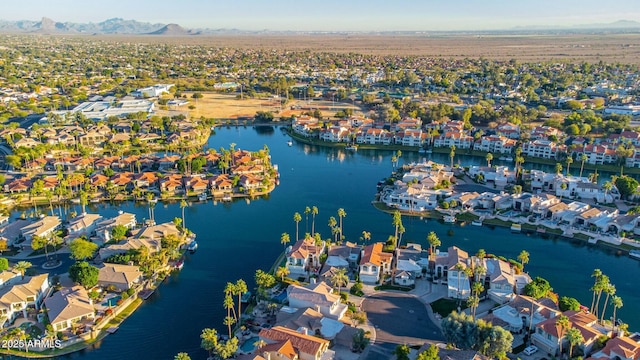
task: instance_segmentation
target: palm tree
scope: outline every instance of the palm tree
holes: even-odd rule
[[[174,358],[174,360],[191,360],[190,356],[187,353],[183,352],[179,352]]]
[[[476,311],[476,310],[479,304],[479,298],[476,294],[469,296],[466,303],[468,308],[470,308],[472,317],[475,321]]]
[[[585,161],[589,159],[588,158],[583,152],[580,157],[581,162],[580,175],[578,176],[582,177],[583,170]]]
[[[457,277],[458,285],[457,289],[458,297],[458,304],[460,304],[461,294],[461,288],[460,290],[461,285],[460,283],[461,277],[465,268],[462,263],[459,263],[459,262],[455,264],[454,269],[457,273]]]
[[[610,296],[614,296],[616,292],[616,288],[614,284],[608,283],[603,290],[606,294],[606,296],[602,311],[600,322],[604,324],[604,319],[606,311],[607,304],[610,297]]]
[[[440,240],[434,231],[432,231],[428,234],[427,238],[430,248],[430,252],[434,259],[435,259],[435,254],[437,247],[441,245],[441,241]]]
[[[315,235],[315,218],[318,213],[318,209],[316,206],[312,206],[311,215],[312,213],[312,233],[311,231],[312,236]]]
[[[566,332],[570,327],[570,323],[568,317],[564,315],[559,315],[556,321],[556,325],[558,332],[558,338],[560,339],[559,344],[559,353],[562,358],[562,346],[564,341],[564,337]]]
[[[607,287],[610,283],[609,278],[607,275],[602,274],[597,281],[597,285],[593,285],[596,287],[597,293],[597,297],[596,302],[594,308],[592,312],[595,317],[598,318],[599,312],[599,304],[601,297],[602,293]]]
[[[286,249],[287,244],[290,243],[290,238],[289,234],[285,232],[286,233],[282,233],[281,238],[281,243]]]
[[[576,328],[571,327],[567,331],[565,337],[568,341],[570,345],[569,359],[570,358],[572,357],[572,351],[574,346],[584,341],[584,339],[580,331]]]
[[[248,288],[246,282],[242,279],[240,279],[236,281],[234,289],[235,293],[238,297],[238,316],[240,322],[242,318],[242,311],[241,313],[242,305],[242,295],[248,291]]]
[[[397,210],[393,212],[393,215],[392,224],[395,228],[395,233],[394,238],[396,242],[396,247],[397,245],[398,235],[399,229],[402,225],[401,215],[399,211]]]
[[[476,281],[481,284],[484,282],[484,275],[486,274],[487,270],[484,266],[480,265],[476,266],[475,266],[473,270]]]
[[[371,233],[367,231],[363,231],[362,234],[362,238],[365,242],[370,240],[371,238]]]
[[[608,181],[604,183],[602,187],[605,192],[604,194],[605,198],[605,202],[606,200],[606,196],[609,191],[613,188],[613,186],[612,182]]]
[[[296,212],[295,212],[293,216],[293,220],[296,224],[296,241],[299,240],[299,229],[298,225],[302,218],[301,217],[300,213]]]
[[[573,158],[570,156],[568,156],[566,160],[567,168],[567,173],[566,171],[567,176],[569,175],[570,167],[570,166],[573,162]]]
[[[491,166],[491,161],[493,160],[493,156],[492,153],[487,153],[485,158],[486,158],[488,168],[489,167]]]
[[[520,260],[522,267],[524,273],[524,265],[529,262],[529,255],[530,255],[526,250],[522,250],[518,256],[518,260]]]
[[[224,318],[224,325],[227,325],[228,329],[229,338],[233,337],[232,336],[231,326],[236,323],[236,319],[230,316],[228,316]]]
[[[453,168],[453,164],[454,160],[456,147],[455,145],[451,145],[450,148],[450,155],[449,153],[450,161],[450,167]]]
[[[218,335],[216,330],[209,328],[204,328],[200,336],[201,340],[201,347],[209,353],[209,358],[212,358],[212,354],[213,350],[217,347],[218,343]]]
[[[348,285],[349,279],[346,273],[346,269],[344,268],[340,268],[333,274],[330,281],[334,287],[337,286],[338,288],[338,293],[339,295],[341,291],[341,287]]]
[[[27,261],[19,261],[14,267],[14,271],[18,271],[21,274],[22,278],[23,280],[25,275],[26,270],[32,267],[32,263],[31,263]]]
[[[613,307],[613,319],[612,328],[615,332],[617,310],[623,306],[623,302],[621,297],[617,296],[613,296],[612,299],[611,304]]]
[[[257,341],[252,344],[259,350],[263,347],[267,345],[266,341],[262,339],[258,339]]]
[[[343,218],[347,216],[347,214],[343,208],[339,208],[337,212],[338,216],[339,216],[340,230],[340,240],[344,239],[343,238]]]
[[[305,232],[307,232],[309,231],[308,226],[309,215],[311,212],[311,208],[308,206],[306,206],[304,212],[306,221]]]
[[[328,221],[328,226],[330,227],[332,234],[334,234],[336,237],[339,232],[337,229],[337,219],[336,221],[335,217],[331,216]],[[336,241],[337,243],[337,240]]]
[[[393,170],[395,170],[396,162],[397,164],[397,159],[395,155],[391,157],[392,167]]]
[[[290,273],[289,269],[285,266],[281,266],[283,267],[278,267],[278,269],[276,271],[276,276],[281,278],[281,282],[284,282],[284,278],[290,274]]]
[[[556,163],[555,168],[555,172],[556,174],[560,174],[562,171],[562,169],[563,167],[561,163]]]
[[[180,202],[180,207],[182,211],[182,225],[184,229],[186,229],[185,214],[185,209],[188,205],[187,201],[184,199],[183,198]]]
[[[590,308],[590,312],[593,313],[594,305],[595,307],[596,294],[598,290],[597,285],[598,287],[599,278],[603,275],[600,269],[594,269],[594,270],[591,276],[595,278],[594,283],[594,284],[590,290],[592,291],[592,303]]]

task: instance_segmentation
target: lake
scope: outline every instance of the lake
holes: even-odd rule
[[[304,213],[305,206],[317,206],[316,229],[326,238],[331,236],[327,223],[330,216],[335,216],[338,208],[345,208],[344,231],[347,240],[358,241],[363,229],[372,233],[372,241],[385,241],[394,231],[390,215],[376,210],[372,205],[377,182],[391,172],[391,152],[370,150],[354,152],[299,144],[287,145],[288,138],[279,128],[265,127],[218,128],[206,146],[217,149],[235,142],[237,149],[258,150],[265,144],[270,148],[273,163],[278,164],[282,183],[267,197],[250,201],[238,200],[231,203],[195,202],[186,209],[186,226],[197,234],[199,249],[185,261],[184,269],[161,285],[154,295],[123,323],[116,334],[108,336],[92,349],[70,355],[64,358],[109,359],[133,358],[150,359],[171,359],[179,352],[187,352],[194,358],[206,358],[206,352],[200,348],[200,331],[207,326],[224,333],[223,289],[226,283],[242,278],[252,285],[255,269],[269,269],[283,249],[279,237],[284,231],[295,237],[294,211],[301,213],[300,234],[308,231]],[[640,329],[640,312],[632,305],[640,302],[635,277],[640,275],[640,262],[607,249],[582,242],[512,234],[508,229],[466,226],[462,227],[442,224],[434,220],[403,217],[406,230],[402,242],[416,242],[426,245],[427,232],[435,231],[442,240],[442,249],[455,245],[473,254],[482,247],[489,253],[515,259],[522,249],[530,252],[530,263],[524,267],[531,275],[547,278],[557,293],[577,298],[588,307],[592,301],[589,289],[593,282],[589,275],[597,267],[609,276],[626,305],[618,311],[618,316],[636,330]],[[120,210],[136,213],[139,221],[148,216],[147,204],[126,203],[117,205],[93,204],[90,211],[112,216]],[[166,222],[182,215],[178,203],[166,204],[159,203],[155,209],[156,222]],[[459,156],[461,165],[486,164],[484,158]],[[416,152],[404,152],[399,162],[419,161],[425,156]],[[432,154],[432,160],[448,163],[448,154]]]

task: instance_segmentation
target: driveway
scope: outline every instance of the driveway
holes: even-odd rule
[[[444,339],[440,330],[429,318],[425,305],[418,299],[410,294],[391,292],[380,292],[365,298],[362,304],[362,309],[367,312],[368,319],[376,328],[376,343],[388,348],[394,348],[398,344],[415,344],[420,345],[430,341],[443,341]]]

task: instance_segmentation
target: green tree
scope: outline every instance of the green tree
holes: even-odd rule
[[[439,352],[439,348],[438,347],[434,345],[430,345],[426,350],[422,352],[417,356],[416,360],[440,360]]]
[[[451,145],[450,147],[450,151],[449,155],[450,159],[450,167],[453,168],[453,164],[455,155],[455,151],[456,149],[455,145]]]
[[[330,280],[332,284],[334,287],[338,286],[338,294],[340,293],[343,286],[347,286],[349,279],[346,273],[346,268],[340,268],[333,274]]]
[[[489,167],[491,166],[491,161],[493,160],[493,156],[492,153],[487,153],[485,158],[486,158],[488,168]]]
[[[95,253],[98,248],[98,245],[90,241],[88,241],[82,238],[77,238],[72,240],[69,246],[72,258],[76,260],[83,260],[88,259],[93,257]]]
[[[583,153],[582,155],[581,153],[580,159],[581,163],[580,172],[579,176],[582,177],[584,165],[585,161],[589,159],[588,158],[587,155]]]
[[[98,283],[98,277],[99,269],[91,265],[85,261],[73,263],[69,269],[69,275],[71,279],[75,282],[80,284],[86,288],[90,288],[94,286]]]
[[[285,232],[286,233],[282,233],[280,240],[284,247],[286,248],[287,244],[289,244],[291,240],[289,234]]]
[[[530,296],[536,299],[539,299],[546,296],[549,292],[553,290],[550,285],[548,281],[540,277],[536,277],[524,287],[523,292],[525,295]]]
[[[343,237],[343,218],[347,216],[347,215],[346,211],[342,208],[339,208],[337,212],[339,219],[340,237],[340,241],[342,241]]]
[[[558,315],[556,322],[556,326],[558,330],[558,337],[559,339],[563,339],[566,332],[570,327],[570,323],[568,317],[564,315],[560,315],[559,317]],[[562,354],[562,345],[564,341],[559,341],[559,352],[561,356]]]
[[[201,340],[201,347],[209,353],[209,356],[211,359],[213,351],[214,351],[218,345],[218,335],[216,330],[209,328],[204,328],[200,336]]]
[[[396,346],[394,351],[394,355],[395,355],[397,360],[409,360],[409,356],[411,349],[405,344]]]
[[[275,275],[281,279],[281,282],[284,282],[284,278],[290,274],[290,273],[289,269],[285,266],[280,266],[282,267],[278,267],[278,268]]]
[[[614,331],[615,331],[617,319],[617,309],[621,308],[623,306],[623,302],[621,297],[617,296],[613,296],[612,299],[611,304],[613,308],[612,327]]]
[[[189,353],[181,352],[174,357],[174,360],[191,360],[190,356],[187,354]]]
[[[574,346],[579,344],[584,341],[584,339],[579,329],[573,327],[568,329],[565,335],[565,337],[569,343],[570,346],[569,351],[569,358],[571,358],[572,357],[572,353]]]
[[[312,217],[312,231],[311,233],[313,237],[315,234],[315,218],[317,214],[318,216],[318,208],[315,206],[313,206],[311,211]]]
[[[24,279],[25,274],[26,270],[27,270],[32,267],[32,263],[31,263],[27,261],[19,261],[19,262],[15,264],[13,269],[21,274],[22,278]]]
[[[48,261],[49,256],[48,255],[48,247],[50,242],[49,238],[42,236],[35,235],[32,237],[32,241],[31,246],[33,250],[45,249],[45,256]]]
[[[394,239],[396,243],[396,247],[400,246],[399,245],[397,239],[398,241],[398,235],[399,229],[402,225],[401,213],[397,210],[396,209],[393,213],[392,224],[395,228]]]
[[[434,260],[437,247],[441,245],[441,241],[434,231],[432,231],[428,234],[427,238],[430,248],[430,255],[431,255]]]
[[[524,272],[524,265],[528,263],[530,254],[527,251],[523,250],[522,250],[518,256],[518,260],[522,263],[521,264]]]
[[[560,311],[564,312],[568,310],[579,311],[580,307],[580,302],[576,299],[571,297],[563,296],[559,299],[559,303],[558,303]]]
[[[300,213],[296,212],[295,212],[293,216],[293,220],[296,224],[296,240],[297,242],[300,238],[299,237],[299,223],[301,220],[302,219]]]
[[[9,267],[9,264],[8,259],[4,258],[0,258],[0,272],[6,271]]]
[[[309,232],[308,225],[309,219],[309,215],[311,212],[311,208],[308,206],[306,206],[304,211],[306,224],[305,225],[305,232]]]
[[[624,175],[623,176],[617,177],[614,182],[621,195],[625,199],[629,199],[630,196],[635,194],[637,189],[639,185],[638,181],[628,176]]]
[[[186,200],[182,199],[180,202],[180,206],[182,214],[182,225],[184,229],[186,229],[185,214],[185,208],[188,207],[188,204]]]
[[[241,320],[242,308],[242,298],[243,294],[247,292],[248,288],[246,282],[242,279],[240,279],[236,281],[234,289],[234,294],[237,296],[238,300],[238,316]]]
[[[111,235],[112,239],[118,241],[124,239],[128,230],[127,226],[121,225],[117,225],[113,227],[111,231]]]

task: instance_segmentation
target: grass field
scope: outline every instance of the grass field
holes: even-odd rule
[[[325,118],[334,116],[336,112],[348,108],[354,109],[355,113],[361,112],[360,108],[349,103],[345,103],[320,100],[308,101],[291,100],[285,105],[281,107],[279,99],[265,97],[259,98],[250,98],[238,99],[236,94],[223,94],[215,92],[200,92],[204,96],[199,99],[192,99],[193,92],[183,92],[182,94],[187,96],[190,103],[179,107],[175,106],[167,107],[167,110],[159,109],[156,113],[160,116],[171,116],[183,114],[189,117],[197,118],[201,117],[219,119],[229,119],[248,118],[252,117],[259,111],[271,111],[279,117],[288,117],[292,115],[299,115],[307,111],[320,110]],[[189,109],[190,104],[194,106],[194,109]]]

